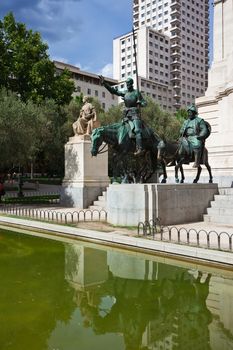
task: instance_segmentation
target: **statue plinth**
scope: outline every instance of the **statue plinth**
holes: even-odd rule
[[[108,170],[108,152],[101,154],[96,157],[91,157],[91,141],[89,135],[83,135],[77,136],[77,135],[70,138],[65,147],[65,175],[62,186],[63,188],[61,199],[61,204],[67,206],[80,208],[81,209],[86,208],[94,202],[97,198],[105,190],[109,183]]]

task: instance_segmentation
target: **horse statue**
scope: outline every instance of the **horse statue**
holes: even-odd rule
[[[168,142],[161,140],[158,144],[158,153],[157,155],[158,159],[161,163],[163,171],[163,176],[162,183],[166,183],[167,175],[166,170],[166,166],[170,166],[175,165],[175,183],[184,183],[185,178],[182,164],[188,164],[194,161],[194,156],[190,157],[186,152],[184,148],[180,148],[182,146],[179,141],[172,142]],[[200,163],[205,165],[208,171],[209,175],[209,183],[213,183],[213,178],[210,166],[208,160],[208,150],[204,147],[202,152],[201,161]],[[193,183],[198,183],[202,169],[200,165],[197,168],[197,173]],[[179,180],[178,171],[180,169],[181,176],[181,180]]]
[[[142,144],[145,151],[143,155],[138,158],[140,158],[136,166],[136,169],[129,168],[123,160],[127,155],[135,157],[133,154],[136,149],[135,135],[131,131],[127,123],[115,123],[113,124],[99,127],[93,130],[91,137],[92,145],[91,152],[92,156],[96,156],[101,153],[100,146],[104,143],[112,147],[114,153],[113,166],[113,176],[114,178],[119,175],[119,171],[120,163],[123,164],[122,171],[125,183],[128,183],[128,178],[135,179],[131,182],[138,182],[143,183],[147,182],[156,171],[157,169],[157,154],[158,150],[157,147],[159,139],[150,128],[143,124],[142,131]]]

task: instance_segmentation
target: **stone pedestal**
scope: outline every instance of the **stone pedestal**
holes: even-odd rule
[[[228,187],[232,185],[233,177],[233,38],[232,34],[233,30],[233,4],[231,0],[215,0],[214,5],[214,58],[212,66],[209,72],[209,85],[204,97],[201,97],[196,100],[199,115],[210,123],[212,128],[212,134],[206,141],[206,146],[209,152],[209,162],[213,172],[214,180],[218,182],[220,186]]]
[[[214,195],[218,193],[218,188],[217,184],[178,184],[174,185],[166,184],[122,184],[120,185],[110,185],[107,190],[107,200],[108,222],[115,225],[130,226],[137,226],[139,222],[143,222],[160,218],[162,225],[171,225],[202,221],[203,215],[213,199]]]
[[[105,190],[109,183],[108,170],[108,152],[101,154],[96,157],[91,157],[91,141],[89,136],[73,136],[65,146],[65,175],[62,187],[61,204],[65,206],[76,207],[81,209],[86,208],[94,202],[97,198]]]

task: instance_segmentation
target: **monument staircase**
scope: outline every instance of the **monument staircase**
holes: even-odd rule
[[[89,209],[94,210],[99,210],[99,211],[103,209],[103,210],[107,210],[107,206],[106,199],[107,192],[106,190],[101,193],[103,194],[97,197],[99,198],[95,201],[93,203],[90,207],[89,205]]]
[[[214,196],[214,200],[212,201],[211,202],[211,207],[207,209],[207,214],[204,215],[204,221],[207,222],[219,224],[233,225],[233,188],[220,188],[219,190],[219,194]]]

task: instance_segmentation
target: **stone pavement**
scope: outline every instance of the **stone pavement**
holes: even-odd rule
[[[83,229],[66,225],[60,225],[44,222],[18,218],[0,216],[0,227],[4,229],[11,229],[11,225],[14,231],[17,226],[17,232],[21,232],[33,235],[41,235],[44,237],[51,238],[51,234],[54,239],[61,239],[58,237],[75,238],[83,239],[86,241],[92,241],[104,244],[109,244],[114,246],[118,245],[121,247],[133,248],[133,249],[146,251],[151,253],[152,251],[165,255],[174,255],[181,258],[190,259],[199,262],[201,261],[210,264],[222,264],[229,268],[233,267],[233,254],[230,252],[219,251],[212,249],[206,249],[179,244],[170,243],[137,237],[133,237],[113,232],[104,232],[93,230]],[[45,233],[38,233],[37,230],[44,232]]]
[[[19,206],[16,211],[7,214],[14,214],[18,216],[24,216],[41,221],[50,221],[56,224],[71,224],[78,228],[93,231],[97,231],[106,232],[120,235],[118,236],[138,237],[138,232],[137,227],[126,227],[114,226],[106,222],[106,213],[103,209],[100,213],[97,210],[91,211],[87,209],[69,208],[58,206],[51,206],[47,207],[35,205],[33,206]],[[180,225],[170,226],[171,231],[171,235],[169,238],[169,231],[168,227],[164,227],[163,232],[163,241],[170,241],[173,243],[178,243],[178,229],[179,231],[179,243],[183,244],[197,246],[197,232],[199,232],[199,246],[207,248],[207,234],[210,233],[209,248],[214,249],[219,249],[219,244],[218,237],[221,232],[220,249],[230,250],[230,236],[233,244],[233,225],[223,225],[205,222],[202,222],[188,223]],[[161,241],[161,234],[155,234],[154,240]],[[140,237],[144,238],[142,230],[140,230]],[[147,236],[148,240],[152,240],[153,236]],[[187,242],[188,239],[187,232],[189,232],[189,244]],[[23,207],[26,211],[22,211]]]
[[[54,223],[73,223],[77,228],[82,229],[89,230],[92,232],[106,232],[119,235],[119,238],[123,236],[133,237],[137,237],[138,235],[137,227],[120,227],[111,225],[105,222],[106,214],[105,210],[100,213],[96,210],[92,212],[87,209],[81,210],[78,208],[68,208],[57,205],[46,207],[36,205],[38,206],[25,206],[24,208],[30,208],[31,212],[29,216],[42,221],[46,221],[52,218]],[[211,232],[210,239],[210,248],[217,249],[219,245],[218,238],[218,234],[222,233],[221,236],[221,249],[229,250],[230,237],[231,235],[231,243],[233,243],[233,225],[216,224],[211,222],[203,222],[188,223],[180,225],[175,225],[175,227],[172,231],[171,239],[172,243],[177,243],[178,239],[178,229],[180,232],[179,243],[188,246],[187,241],[187,231],[189,231],[189,244],[196,246],[197,244],[197,232],[199,232],[199,245],[207,249],[207,233]],[[61,186],[49,185],[40,185],[39,193],[50,192],[60,193]],[[164,228],[163,235],[163,241],[169,241],[169,232],[167,228]],[[160,234],[155,234],[155,241],[160,241],[161,237]],[[36,212],[40,211],[42,211],[42,217],[36,216]],[[145,238],[141,231],[140,236]],[[152,237],[148,236],[146,237],[151,240]],[[227,234],[223,234],[224,231]]]

